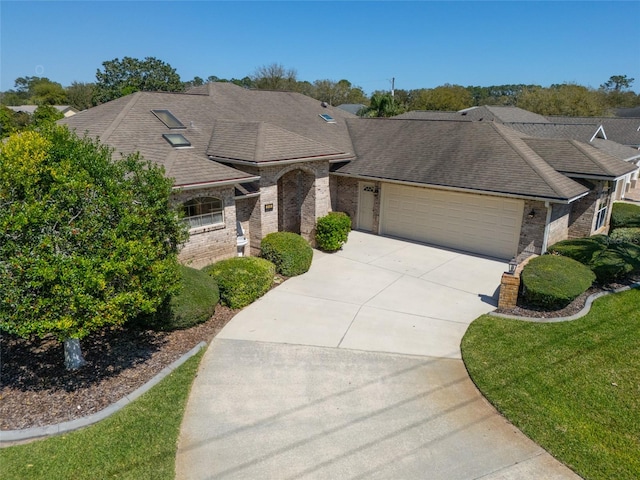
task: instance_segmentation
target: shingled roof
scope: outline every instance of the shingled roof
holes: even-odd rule
[[[588,189],[557,171],[524,142],[517,133],[499,124],[491,122],[422,121],[390,119],[355,119],[347,121],[353,140],[357,158],[338,170],[338,174],[367,178],[388,180],[488,193],[545,199],[567,202],[585,194]]]
[[[626,118],[604,117],[577,117],[555,116],[550,116],[546,119],[553,123],[580,125],[578,124],[597,125],[603,125],[607,138],[620,144],[640,148],[640,118]]]
[[[344,120],[354,116],[337,108],[325,107],[318,101],[297,93],[248,90],[229,83],[210,83],[186,93],[140,92],[95,107],[60,121],[81,134],[86,133],[100,138],[102,142],[125,154],[140,151],[146,159],[165,166],[168,175],[175,179],[175,184],[180,187],[251,180],[254,176],[218,163],[210,158],[246,160],[250,162],[300,160],[348,158],[353,156],[353,149]],[[172,130],[153,114],[151,110],[169,110],[185,127]],[[189,148],[174,148],[163,138],[163,134],[179,133],[191,143]],[[331,115],[336,123],[328,123],[319,116],[324,113]],[[243,141],[251,137],[254,144],[251,152],[251,142],[238,141],[236,134],[244,134]]]

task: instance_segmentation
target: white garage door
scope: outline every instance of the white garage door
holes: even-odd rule
[[[511,258],[516,254],[524,206],[524,201],[509,198],[470,194],[390,184],[384,184],[382,191],[382,210],[381,233],[499,258]]]

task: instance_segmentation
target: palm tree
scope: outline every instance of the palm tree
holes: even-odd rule
[[[362,109],[359,113],[360,116],[373,117],[391,117],[402,113],[402,107],[395,102],[394,97],[387,93],[374,93],[371,97],[369,106]]]

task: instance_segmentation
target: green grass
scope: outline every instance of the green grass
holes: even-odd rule
[[[636,289],[598,299],[588,315],[572,322],[540,324],[511,320],[485,315],[473,322],[462,341],[463,358],[473,380],[491,403],[522,431],[585,479],[639,479],[640,473],[640,290]]]
[[[202,356],[200,352],[137,400],[104,421],[82,430],[22,445],[0,449],[0,472],[3,480],[71,479],[78,480],[116,479],[153,480],[173,479],[175,475],[175,461],[178,434],[191,384]]]

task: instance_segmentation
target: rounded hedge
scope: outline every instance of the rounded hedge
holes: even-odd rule
[[[620,228],[640,228],[640,205],[636,205],[628,203],[616,202],[613,204],[610,223],[613,230]]]
[[[587,266],[593,271],[599,284],[604,285],[620,280],[630,274],[640,272],[640,246],[632,243],[616,241],[611,237],[597,235],[590,237],[558,242],[549,248],[549,252],[557,254],[574,259]]]
[[[277,272],[288,277],[299,275],[308,271],[311,265],[313,256],[313,250],[307,241],[299,235],[291,232],[275,232],[263,237],[261,244],[261,256],[274,264]]]
[[[610,235],[610,239],[614,242],[626,242],[635,244],[640,246],[640,227],[624,227],[614,230]]]
[[[222,303],[234,309],[242,308],[250,304],[268,291],[273,283],[275,274],[275,264],[265,259],[257,257],[236,257],[220,261],[202,269],[215,280],[219,288]]]
[[[545,255],[533,259],[524,267],[521,278],[523,286],[523,295],[525,302],[529,305],[551,310],[563,308],[590,287],[595,279],[595,275],[588,267],[573,259],[558,255]]]
[[[330,212],[329,214],[318,219],[316,226],[316,241],[319,249],[330,252],[339,250],[348,239],[348,235],[351,230],[351,219],[345,212]]]
[[[168,331],[186,329],[206,321],[214,314],[216,305],[220,302],[220,296],[218,286],[214,279],[202,271],[180,264],[179,269],[181,277],[181,287],[179,292],[166,301],[160,309],[152,315],[142,316],[136,320],[137,324],[157,330]]]

